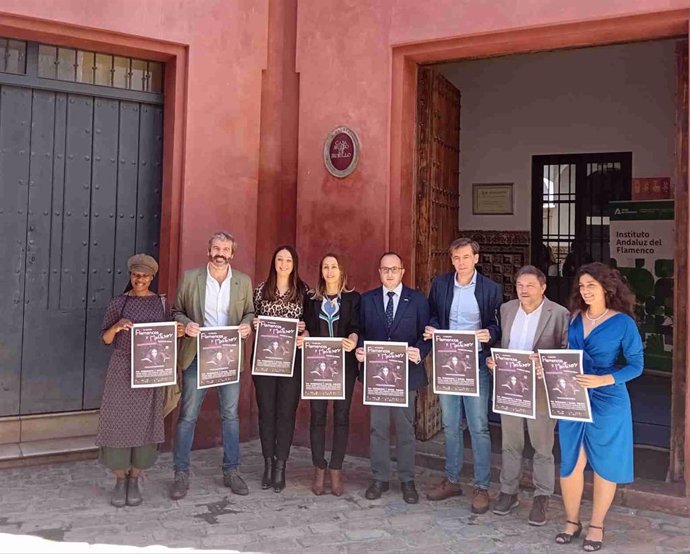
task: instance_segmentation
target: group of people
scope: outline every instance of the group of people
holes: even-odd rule
[[[178,367],[181,371],[181,402],[174,440],[174,479],[170,492],[171,499],[183,499],[189,488],[190,456],[196,422],[207,389],[197,389],[196,337],[200,327],[237,325],[244,340],[258,324],[259,315],[299,319],[297,347],[307,336],[341,338],[346,361],[345,399],[333,401],[331,458],[326,460],[326,424],[329,400],[310,400],[310,437],[314,473],[311,489],[316,496],[325,493],[329,481],[332,495],[344,494],[342,467],[348,443],[350,406],[360,364],[364,359],[364,341],[407,342],[409,401],[407,407],[370,406],[370,459],[373,478],[364,496],[375,500],[388,490],[391,476],[390,423],[395,425],[397,473],[404,502],[417,504],[419,497],[415,484],[415,396],[428,382],[424,361],[436,330],[473,331],[481,344],[479,397],[439,394],[446,453],[445,477],[426,492],[427,499],[437,501],[461,495],[460,474],[463,464],[463,413],[471,436],[474,470],[471,510],[478,514],[488,512],[491,452],[488,418],[492,368],[491,346],[529,351],[569,348],[583,350],[584,373],[576,376],[577,384],[589,391],[593,419],[592,423],[560,420],[559,431],[561,454],[560,482],[566,514],[565,529],[554,538],[558,544],[570,543],[583,532],[579,516],[586,466],[594,470],[594,504],[583,548],[589,552],[602,548],[605,518],[618,484],[633,481],[632,416],[625,382],[642,374],[643,346],[633,315],[634,296],[616,270],[600,263],[588,263],[576,272],[569,310],[545,298],[546,276],[536,266],[523,266],[516,275],[517,299],[504,303],[501,286],[476,271],[480,247],[473,239],[459,238],[448,247],[453,271],[435,278],[428,297],[402,284],[405,271],[401,257],[393,252],[384,253],[379,261],[380,286],[361,295],[350,288],[342,259],[333,253],[322,257],[316,287],[310,288],[300,277],[297,251],[288,244],[275,249],[266,279],[253,290],[249,277],[230,266],[238,243],[230,233],[218,232],[208,240],[208,264],[183,274],[171,312],[179,330]],[[130,257],[131,290],[113,299],[106,312],[102,335],[103,343],[116,345],[107,372],[97,440],[103,463],[115,472],[116,482],[111,501],[114,506],[136,505],[143,501],[137,478],[156,460],[157,444],[163,442],[164,389],[133,389],[129,387],[129,349],[131,324],[166,320],[164,305],[149,288],[158,266],[148,255]],[[493,505],[493,513],[504,516],[518,505],[518,487],[522,471],[525,423],[534,450],[533,475],[535,491],[528,522],[533,525],[546,524],[549,499],[554,491],[555,473],[553,452],[555,421],[549,417],[543,386],[537,386],[536,420],[502,414],[502,463],[499,494]],[[295,356],[293,377],[253,375],[259,418],[259,431],[264,463],[261,488],[280,492],[286,487],[286,472],[301,389],[301,356]],[[240,383],[217,386],[222,423],[224,484],[239,496],[250,493],[239,471],[240,460],[238,407]],[[543,375],[535,353],[536,377]],[[621,353],[626,365],[615,365]]]

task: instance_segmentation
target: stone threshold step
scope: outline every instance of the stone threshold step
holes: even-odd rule
[[[684,485],[681,481],[674,483],[645,479],[637,479],[634,483],[618,486],[614,500],[614,504],[635,509],[661,511],[675,515],[690,517],[690,497],[685,496]],[[418,466],[441,471],[444,471],[444,457],[434,453],[418,451],[415,462]],[[473,479],[473,462],[472,451],[468,447],[463,454],[465,462],[461,474],[461,483],[466,484],[471,484]],[[522,479],[520,485],[524,489],[533,490],[531,460],[525,460]],[[491,466],[491,481],[493,485],[499,483],[501,458],[500,454],[492,453]],[[591,472],[586,472],[584,498],[591,500],[593,490]],[[555,483],[555,494],[560,495],[560,485],[558,477]]]
[[[50,439],[4,444],[0,444],[0,469],[55,462],[84,459],[91,459],[97,456],[98,448],[95,444],[95,435]]]

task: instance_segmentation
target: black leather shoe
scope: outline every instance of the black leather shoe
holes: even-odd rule
[[[129,477],[127,481],[127,493],[126,504],[129,506],[137,506],[142,503],[143,499],[139,485],[139,477]]]
[[[286,485],[285,477],[286,461],[282,460],[276,460],[275,465],[275,469],[273,477],[273,488],[274,492],[279,493],[283,491]]]
[[[265,457],[264,460],[264,470],[261,482],[261,487],[264,491],[272,487],[273,479],[273,475],[275,471],[275,463],[276,459],[272,457]]]
[[[115,487],[112,492],[111,499],[111,504],[116,507],[123,507],[126,505],[127,491],[127,478],[121,479],[117,478]]]
[[[419,500],[419,496],[416,490],[414,480],[406,483],[401,483],[401,490],[404,501],[409,504],[416,504]]]
[[[381,495],[389,490],[389,482],[374,480],[365,492],[365,498],[371,500],[375,500],[381,497]]]
[[[170,498],[174,500],[179,500],[185,497],[188,491],[189,485],[189,477],[188,473],[175,471],[175,475],[173,485],[170,492]]]

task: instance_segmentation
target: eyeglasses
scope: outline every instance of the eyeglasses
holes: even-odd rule
[[[381,273],[386,274],[390,273],[393,274],[398,274],[404,268],[397,266],[393,266],[395,267],[380,267],[379,270]]]

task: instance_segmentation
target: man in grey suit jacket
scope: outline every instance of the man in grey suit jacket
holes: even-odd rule
[[[532,525],[545,525],[549,498],[554,493],[555,473],[553,453],[555,420],[549,418],[543,382],[536,382],[536,420],[501,414],[502,438],[502,467],[500,477],[501,489],[493,510],[497,515],[506,515],[519,504],[517,495],[522,469],[524,442],[524,425],[526,420],[531,444],[535,451],[533,462],[533,480],[535,487],[534,499],[528,522]],[[566,309],[545,297],[546,279],[542,271],[535,267],[527,265],[518,271],[516,277],[517,298],[502,305],[500,312],[502,332],[501,348],[522,350],[553,349],[567,348],[568,338],[569,314]],[[496,365],[490,358],[486,364],[492,371]],[[537,377],[542,378],[541,370],[538,366]]]
[[[236,242],[231,233],[217,232],[210,239],[208,245],[208,262],[206,266],[185,272],[178,286],[177,295],[172,310],[175,320],[185,325],[185,336],[178,347],[178,368],[183,371],[181,408],[176,431],[174,450],[175,479],[170,492],[171,498],[176,500],[184,497],[188,491],[190,457],[196,423],[207,389],[197,389],[197,338],[200,327],[239,326],[240,335],[244,340],[251,331],[250,325],[254,317],[254,310],[251,280],[248,276],[231,268],[230,263],[235,254]],[[217,387],[222,421],[224,484],[236,494],[248,495],[248,487],[238,473],[240,459],[239,448],[239,422],[238,411],[240,382]]]

